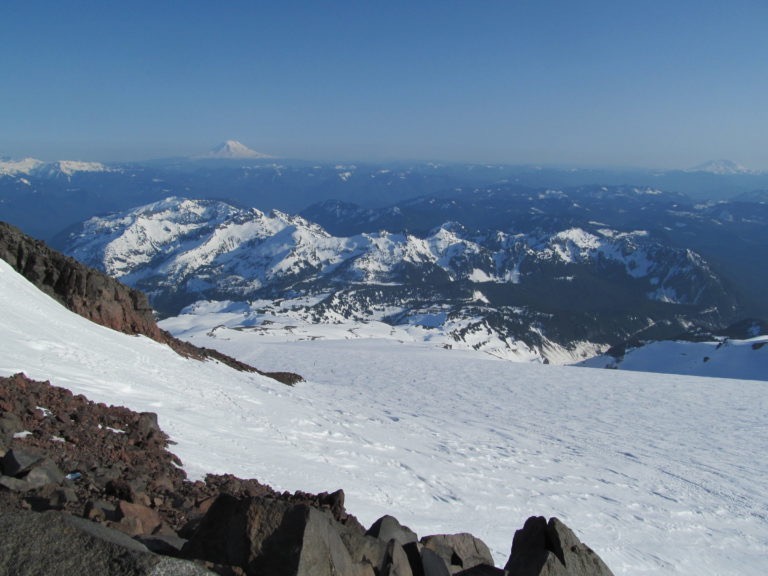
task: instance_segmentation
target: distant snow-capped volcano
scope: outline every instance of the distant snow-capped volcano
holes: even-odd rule
[[[208,153],[197,157],[201,159],[249,159],[270,158],[272,156],[252,150],[240,142],[235,140],[228,140],[211,149]]]

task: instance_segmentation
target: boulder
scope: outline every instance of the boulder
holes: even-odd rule
[[[363,527],[354,522],[345,524],[337,522],[335,526],[345,546],[354,562],[364,564],[369,564],[376,570],[380,572],[389,560],[388,553],[388,543],[372,536],[366,534]]]
[[[388,515],[384,515],[373,523],[366,533],[366,535],[375,537],[387,543],[394,538],[399,544],[404,545],[410,542],[416,542],[418,538],[415,532],[406,527],[401,525],[397,519]]]
[[[0,463],[0,468],[5,476],[9,476],[16,477],[31,469],[34,465],[42,460],[43,456],[37,451],[16,448],[8,451],[3,457]]]
[[[24,478],[30,489],[39,488],[51,484],[57,485],[62,483],[65,476],[54,462],[50,458],[46,458],[33,466],[28,472]]]
[[[136,434],[142,441],[156,435],[162,438],[164,434],[161,430],[158,421],[158,417],[156,413],[152,412],[141,412],[136,425]]]
[[[23,424],[16,414],[5,411],[0,417],[0,457],[4,456],[7,450],[9,449],[13,435],[24,430]]]
[[[60,510],[64,508],[69,504],[77,503],[79,500],[75,491],[72,487],[61,487],[54,484],[49,484],[31,496],[27,496],[25,499],[34,511],[43,511],[51,509]]]
[[[481,540],[468,533],[460,533],[448,535],[433,535],[422,538],[421,543],[424,547],[437,553],[444,561],[452,574],[468,569],[481,564],[493,565],[493,558],[487,545]]]
[[[148,551],[146,547],[121,533],[83,519],[52,511],[41,513],[25,511],[13,511],[0,515],[0,574],[13,574],[17,576],[38,576],[44,574],[77,574],[81,576],[129,576],[172,574],[182,576],[202,576],[213,574],[192,562],[158,556]]]
[[[27,484],[25,480],[12,477],[8,476],[0,476],[0,485],[4,488],[13,492],[25,492],[29,489]]]
[[[505,566],[510,576],[613,576],[610,570],[594,551],[579,541],[573,532],[556,518],[551,518],[548,523],[544,517],[530,517],[522,528],[515,533],[510,556]]]
[[[421,560],[421,568],[424,576],[450,576],[450,571],[446,562],[439,554],[430,549],[422,547],[420,552]]]
[[[8,452],[3,460],[4,464],[3,469],[12,471],[12,474],[0,476],[0,485],[16,492],[24,492],[42,487],[50,484],[59,485],[64,479],[64,475],[50,458],[33,457],[18,450],[13,450]]]
[[[150,535],[159,530],[163,523],[161,516],[156,510],[140,504],[132,503],[120,500],[118,504],[119,515],[121,516],[119,522],[114,525],[115,528],[132,536],[145,535]]]
[[[96,521],[103,521],[107,520],[112,521],[116,521],[120,518],[116,504],[103,500],[89,500],[85,505],[83,514],[85,518]]]
[[[322,510],[303,504],[295,504],[266,497],[249,497],[237,498],[223,493],[217,499],[202,520],[196,532],[184,546],[182,552],[187,558],[202,558],[220,564],[242,567],[247,574],[268,574],[276,576],[374,576],[372,565],[354,562],[339,533],[339,525],[327,510]]]
[[[321,508],[326,508],[330,510],[333,518],[340,521],[346,518],[345,501],[345,494],[343,490],[339,489],[332,493],[323,492],[317,495],[318,502]]]
[[[410,561],[402,545],[394,539],[391,539],[387,545],[385,559],[379,572],[380,576],[415,576],[411,566]]]

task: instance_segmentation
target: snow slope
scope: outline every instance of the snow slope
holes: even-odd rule
[[[256,375],[241,374],[213,362],[201,363],[179,357],[155,342],[109,331],[72,314],[41,293],[0,261],[0,374],[21,371],[102,401],[158,412],[161,424],[178,444],[173,448],[194,478],[209,470],[256,477],[281,489],[329,490],[344,487],[349,510],[367,524],[387,511],[420,533],[470,531],[487,541],[499,563],[506,559],[514,532],[530,514],[557,515],[603,557],[616,574],[763,575],[768,551],[768,462],[760,456],[768,446],[765,382],[706,379],[511,363],[480,358],[472,354],[374,340],[283,342],[255,341],[248,331],[228,330],[207,341],[268,369],[293,369],[310,379],[293,389]]]
[[[744,340],[724,339],[709,342],[665,341],[652,342],[636,348],[628,350],[624,356],[618,359],[605,355],[597,356],[581,362],[580,365],[594,368],[605,367],[626,370],[718,377],[727,377],[760,380],[768,380],[768,336],[763,335]]]

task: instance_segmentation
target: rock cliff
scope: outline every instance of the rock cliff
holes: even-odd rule
[[[116,280],[50,248],[43,242],[29,237],[13,226],[0,221],[0,256],[37,287],[76,313],[104,326],[129,334],[143,334],[159,342],[165,338],[156,323],[152,310],[144,294],[121,284]]]

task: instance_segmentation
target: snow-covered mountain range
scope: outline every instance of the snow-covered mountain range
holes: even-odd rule
[[[768,318],[764,287],[768,281],[768,205],[765,194],[768,180],[757,174],[718,175],[705,172],[616,172],[482,165],[316,163],[247,157],[203,162],[188,158],[107,166],[96,163],[3,161],[0,173],[0,217],[67,250],[65,229],[95,215],[132,213],[136,206],[154,204],[174,194],[196,201],[213,197],[225,199],[229,211],[209,225],[223,229],[193,250],[173,245],[173,237],[195,245],[196,238],[158,229],[143,232],[159,252],[134,247],[125,239],[111,245],[114,261],[91,255],[105,266],[125,268],[126,278],[153,292],[155,307],[169,315],[198,299],[312,301],[290,313],[307,321],[381,322],[422,332],[441,345],[478,348],[500,356],[561,362],[579,360],[627,340],[670,338],[695,327],[718,328],[743,318]],[[215,247],[219,234],[236,234],[231,247]],[[708,198],[711,193],[734,200],[695,201],[680,190]],[[233,141],[221,146],[221,153],[236,155],[244,150]],[[254,309],[256,316],[268,308],[277,315],[286,313],[283,303]],[[203,223],[191,223],[190,234],[206,234]],[[152,277],[151,268],[171,276],[171,283]],[[262,208],[260,223],[246,207]],[[272,226],[255,237],[246,229]],[[635,180],[644,186],[610,185]],[[242,219],[241,231],[226,218]]]
[[[705,172],[717,175],[755,174],[758,173],[738,163],[731,160],[720,159],[707,162],[690,169],[689,172]]]
[[[89,220],[66,238],[65,252],[146,292],[165,314],[175,314],[197,300],[234,300],[246,302],[292,298],[296,305],[289,309],[268,305],[272,314],[286,313],[312,323],[383,322],[391,326],[419,327],[446,346],[479,349],[504,358],[566,362],[590,356],[650,327],[653,332],[680,333],[691,324],[719,323],[735,304],[717,275],[695,251],[667,246],[646,231],[618,231],[602,224],[551,231],[537,230],[526,233],[497,230],[471,232],[458,223],[447,222],[422,236],[384,231],[339,237],[300,217],[236,207],[223,202],[170,198],[135,209]]]
[[[91,162],[64,160],[52,162],[46,162],[33,158],[25,158],[21,160],[0,160],[0,177],[4,176],[20,178],[26,176],[32,176],[45,178],[70,177],[78,173],[88,173],[109,172],[117,170],[97,162]]]
[[[222,364],[184,359],[155,340],[117,333],[73,314],[41,292],[0,259],[0,376],[23,372],[98,401],[156,413],[192,479],[214,472],[257,478],[279,490],[346,491],[346,507],[366,525],[390,512],[419,533],[472,532],[488,543],[498,563],[507,557],[513,533],[530,514],[557,516],[574,528],[618,575],[657,573],[757,576],[764,573],[768,533],[768,470],[764,459],[755,457],[767,444],[765,384],[761,382],[684,377],[501,362],[475,354],[373,339],[346,341],[255,341],[253,333],[237,330],[219,331],[218,346],[265,369],[300,371],[308,380],[291,388],[254,373],[237,372]]]

